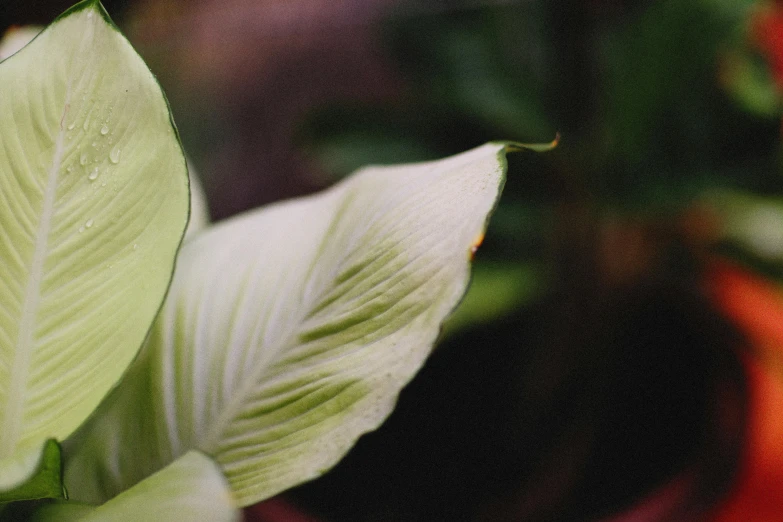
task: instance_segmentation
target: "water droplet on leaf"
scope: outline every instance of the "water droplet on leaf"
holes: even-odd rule
[[[118,164],[120,160],[121,153],[121,149],[119,147],[115,146],[111,151],[109,157],[110,161],[114,164]]]

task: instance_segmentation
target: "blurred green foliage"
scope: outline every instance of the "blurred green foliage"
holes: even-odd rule
[[[782,192],[780,139],[781,87],[774,84],[767,65],[748,32],[759,3],[751,0],[716,0],[628,2],[566,0],[559,2],[536,1],[419,13],[401,6],[385,28],[385,39],[406,79],[404,96],[386,105],[335,104],[311,115],[301,130],[301,140],[323,168],[337,178],[365,164],[424,160],[450,154],[493,139],[548,142],[558,130],[564,136],[558,149],[539,157],[513,158],[508,185],[476,267],[480,275],[483,261],[494,266],[517,266],[518,273],[508,270],[507,289],[515,288],[516,299],[505,299],[491,287],[500,287],[498,272],[486,281],[478,274],[466,304],[482,299],[489,315],[516,308],[531,301],[546,278],[542,267],[551,267],[563,244],[589,241],[583,229],[558,231],[558,222],[563,221],[563,206],[581,208],[598,229],[607,216],[619,214],[641,220],[670,222],[695,203],[716,202],[707,195],[721,191],[721,203],[711,207],[721,219],[718,241],[743,260],[768,259],[757,232],[736,222],[758,205],[777,206]]]

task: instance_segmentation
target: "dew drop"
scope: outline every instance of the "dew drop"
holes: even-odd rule
[[[93,181],[97,179],[99,171],[100,170],[96,167],[88,176],[88,180]]]
[[[79,229],[79,233],[83,233],[85,229],[84,225],[83,227],[82,225]]]
[[[109,130],[108,126],[105,124],[101,127],[100,131],[101,135],[105,135],[108,134]]]
[[[69,130],[73,130],[75,127],[75,121],[68,125],[67,129]]]
[[[84,226],[87,228],[93,227],[92,226],[94,222],[93,219],[89,219],[85,224]]]
[[[87,153],[83,152],[80,156],[79,162],[82,166],[86,165],[88,160]]]
[[[112,164],[118,164],[120,160],[121,153],[121,149],[116,146],[110,151],[109,158]]]

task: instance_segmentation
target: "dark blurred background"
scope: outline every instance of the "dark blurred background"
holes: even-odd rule
[[[266,203],[319,190],[365,164],[419,161],[447,156],[495,139],[546,143],[560,133],[560,146],[546,154],[522,153],[512,156],[506,189],[476,262],[473,286],[427,366],[402,395],[398,409],[378,432],[364,437],[343,463],[325,476],[288,494],[287,498],[322,520],[334,522],[572,520],[695,520],[716,507],[735,487],[747,438],[748,384],[741,360],[750,343],[704,289],[715,263],[729,260],[761,275],[774,287],[783,275],[783,185],[781,177],[781,116],[783,112],[783,3],[757,0],[432,0],[105,0],[104,5],[158,77],[169,98],[186,149],[205,188],[215,221]],[[45,24],[69,6],[72,0],[1,1],[0,33],[12,25]]]

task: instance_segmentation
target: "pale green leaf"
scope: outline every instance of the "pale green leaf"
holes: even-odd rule
[[[80,504],[63,503],[46,506],[36,512],[33,522],[132,522],[156,520],[186,522],[240,522],[241,516],[225,480],[218,467],[213,461],[199,452],[191,451],[171,464],[104,504],[93,508]]]
[[[65,498],[65,492],[62,481],[61,447],[55,440],[49,439],[39,447],[33,447],[17,452],[13,456],[0,460],[0,503],[12,501],[48,498]]]
[[[390,414],[399,392],[421,366],[437,338],[442,323],[461,298],[469,280],[469,265],[504,180],[506,144],[489,144],[446,160],[402,166],[367,168],[322,194],[273,206],[226,221],[194,237],[183,247],[169,296],[140,357],[123,384],[73,442],[74,457],[66,465],[66,483],[74,494],[92,501],[115,494],[193,447],[217,459],[241,505],[249,505],[323,473],[344,455],[360,435],[377,427]]]
[[[87,1],[76,5],[20,51],[0,64],[0,459],[37,446],[49,438],[63,439],[79,426],[121,376],[140,347],[165,294],[188,215],[188,185],[184,158],[161,88],[135,51],[109,20],[99,2]]]

